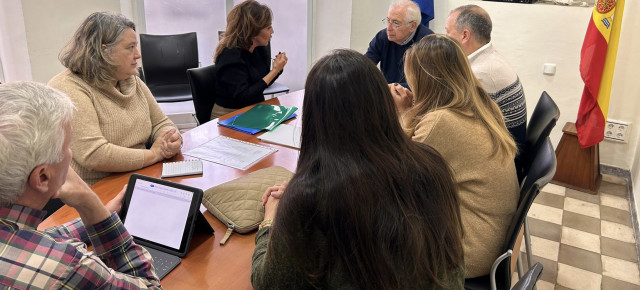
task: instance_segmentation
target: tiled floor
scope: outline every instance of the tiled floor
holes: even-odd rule
[[[634,233],[630,211],[629,194],[626,180],[605,174],[597,196],[552,184],[547,185],[536,199],[530,210],[528,219],[530,227],[533,258],[533,262],[541,262],[544,267],[543,274],[537,285],[539,290],[554,289],[640,289],[640,275]],[[526,256],[523,252],[522,256],[526,269]]]

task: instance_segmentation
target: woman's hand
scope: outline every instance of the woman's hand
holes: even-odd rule
[[[278,184],[268,188],[263,195],[262,198],[263,207],[265,208],[265,219],[274,219],[275,217],[279,200],[283,195],[288,183],[284,182],[280,184]]]
[[[282,71],[287,63],[288,59],[285,52],[281,52],[277,54],[273,62],[273,69],[277,71],[275,72],[279,72]]]
[[[388,85],[391,93],[394,99],[396,105],[399,112],[403,112],[412,106],[413,102],[414,95],[411,91],[396,83]]]
[[[155,154],[157,158],[156,162],[161,160],[170,158],[177,154],[180,150],[182,145],[182,140],[180,134],[176,128],[173,128],[162,131],[158,137],[154,142],[150,150]]]

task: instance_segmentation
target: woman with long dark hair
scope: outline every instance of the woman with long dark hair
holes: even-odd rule
[[[253,256],[252,283],[255,288],[271,288],[294,289],[315,287],[325,289],[343,288],[382,289],[431,288],[462,289],[464,281],[461,223],[457,195],[449,168],[437,152],[428,146],[410,140],[403,132],[399,123],[395,105],[383,75],[366,57],[352,50],[337,50],[317,61],[307,77],[303,106],[301,151],[296,172],[289,184],[272,187],[264,194],[265,217],[256,236],[256,248]]]
[[[214,59],[216,70],[216,95],[215,104],[212,111],[211,119],[264,100],[263,91],[276,80],[283,70],[287,62],[287,55],[283,52],[276,55],[271,66],[270,40],[274,31],[272,25],[273,14],[269,7],[254,0],[247,0],[233,7],[227,17],[227,25],[224,35],[216,49]]]

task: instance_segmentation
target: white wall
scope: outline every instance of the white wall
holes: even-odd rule
[[[312,1],[313,20],[312,29],[313,33],[311,43],[312,62],[314,62],[334,49],[341,48],[350,48],[351,42],[351,35],[352,25],[351,21],[352,7],[352,0],[323,0],[321,1]]]
[[[22,0],[22,6],[28,51],[33,80],[45,83],[55,75],[64,69],[58,60],[58,54],[70,39],[77,28],[86,17],[93,12],[104,11],[120,12],[120,0],[94,0],[86,1],[64,0],[54,1]]]
[[[351,42],[351,48],[364,54],[367,50],[370,42],[375,34],[382,29],[386,28],[382,21],[383,18],[387,17],[388,11],[388,7],[392,1],[389,0],[353,0],[352,7],[351,34],[350,38]]]

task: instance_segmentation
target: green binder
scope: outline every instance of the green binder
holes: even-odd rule
[[[258,104],[246,112],[236,118],[230,125],[240,127],[251,128],[270,131],[289,118],[290,115],[294,113],[298,108],[294,106],[290,107],[274,105]]]

